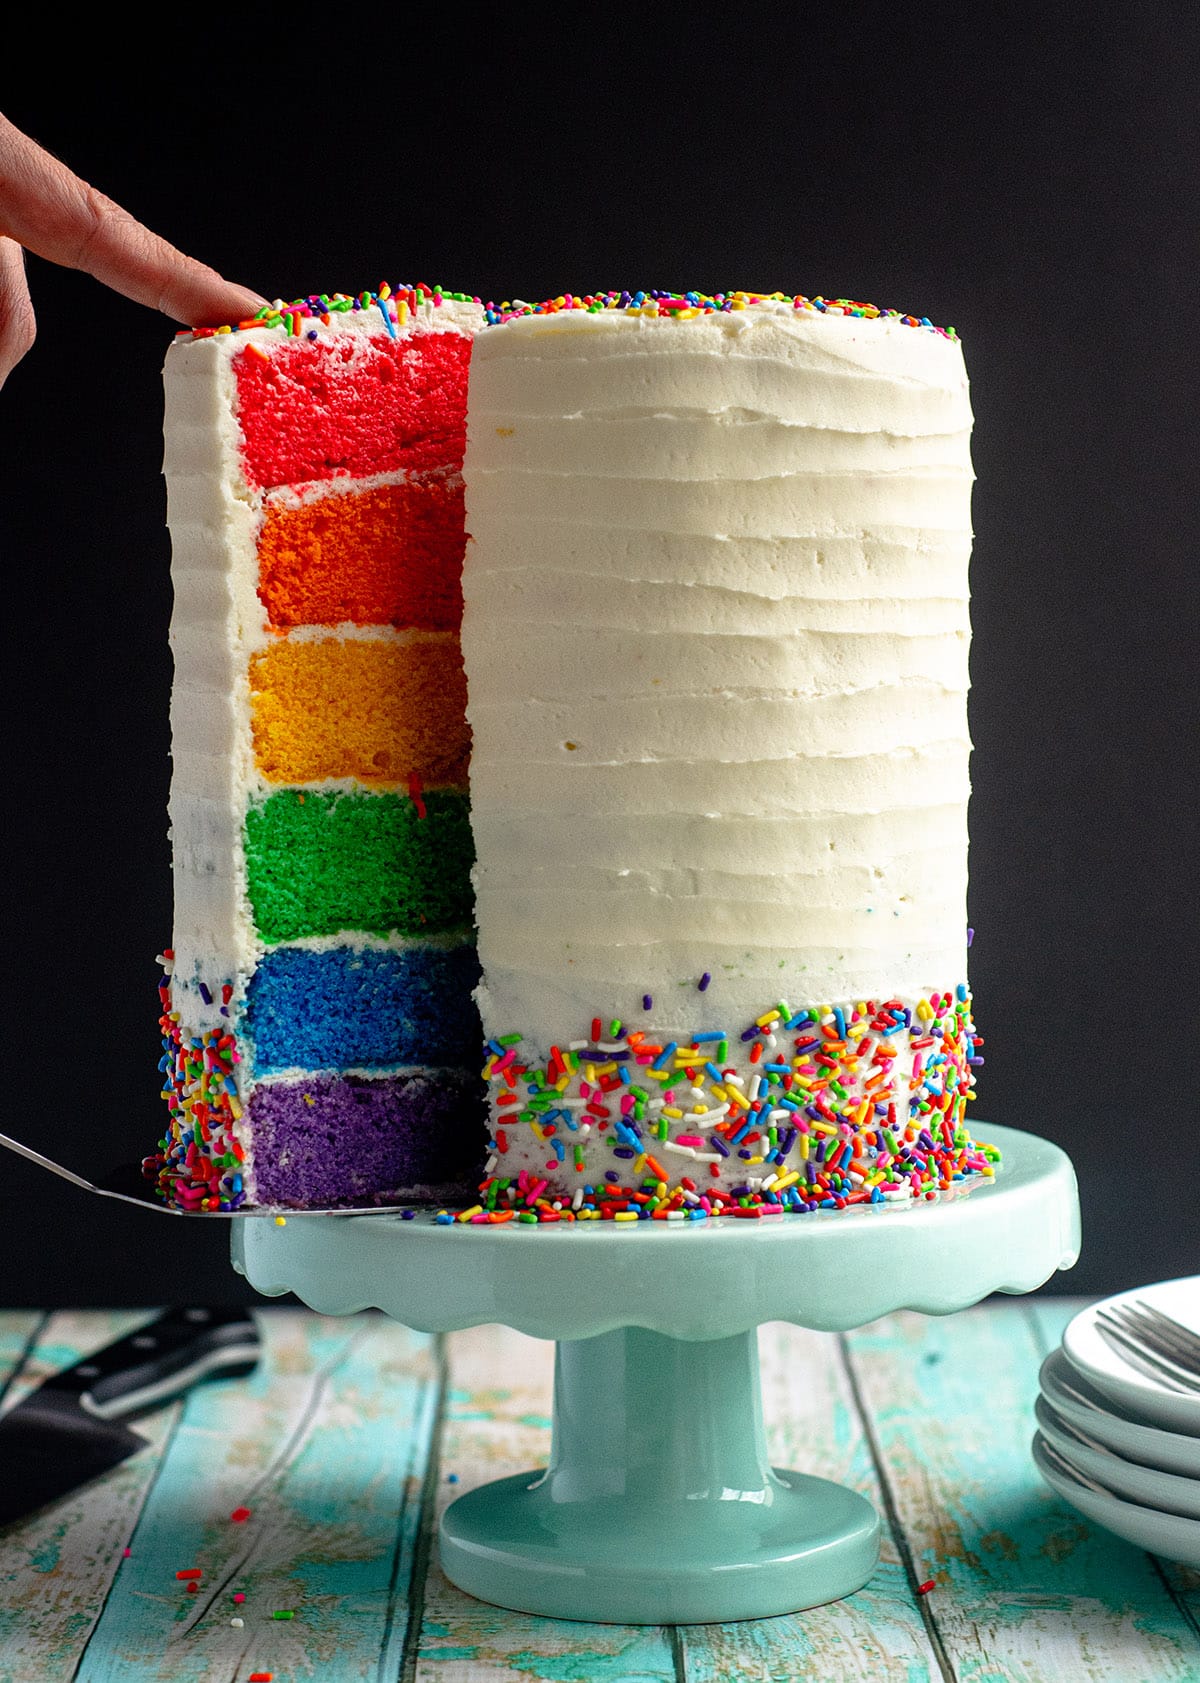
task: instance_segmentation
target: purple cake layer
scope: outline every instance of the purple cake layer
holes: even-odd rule
[[[248,1116],[253,1131],[256,1201],[301,1206],[343,1202],[384,1203],[426,1197],[441,1202],[460,1201],[477,1190],[481,1170],[480,1143],[483,1138],[484,1090],[480,1079],[457,1070],[373,1078],[324,1074],[258,1085],[250,1099]]]

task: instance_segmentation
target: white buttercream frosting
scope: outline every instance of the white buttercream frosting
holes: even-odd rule
[[[678,321],[613,311],[524,317],[476,339],[469,387],[464,645],[473,745],[471,784],[483,1023],[490,1036],[520,1031],[524,1058],[585,1033],[593,1016],[636,1019],[645,993],[683,1033],[713,1023],[738,1030],[784,994],[793,1006],[894,996],[914,1002],[965,978],[971,410],[958,342],[890,320],[828,315],[773,303]]]

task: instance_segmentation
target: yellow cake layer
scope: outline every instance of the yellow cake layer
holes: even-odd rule
[[[406,784],[414,775],[423,785],[466,784],[470,737],[465,717],[466,687],[458,638],[417,634],[403,640],[284,640],[252,656],[249,667],[254,751],[258,770],[271,783],[293,784],[352,777],[366,784]]]

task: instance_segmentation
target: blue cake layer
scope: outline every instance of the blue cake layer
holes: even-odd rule
[[[261,1075],[291,1069],[383,1069],[397,1065],[475,1068],[482,1055],[482,1031],[471,993],[480,978],[475,947],[464,945],[451,948],[415,947],[400,950],[339,947],[323,951],[284,946],[267,953],[247,988],[246,1029],[255,1047],[255,1072]]]

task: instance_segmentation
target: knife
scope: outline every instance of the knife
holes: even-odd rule
[[[0,1525],[8,1524],[100,1475],[147,1445],[145,1440],[123,1423],[126,1418],[178,1397],[197,1382],[214,1377],[237,1377],[252,1373],[261,1352],[256,1325],[248,1310],[192,1306],[175,1308],[45,1381],[0,1418]]]

